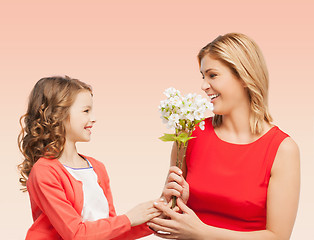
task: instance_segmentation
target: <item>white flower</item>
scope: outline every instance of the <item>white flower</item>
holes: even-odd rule
[[[167,97],[168,98],[176,95],[180,96],[180,91],[179,91],[172,87],[169,88],[164,91],[164,93]]]
[[[180,119],[178,114],[173,114],[169,117],[169,121],[173,121],[174,123],[178,124]]]
[[[186,115],[186,118],[192,122],[196,119],[195,118],[193,114],[190,113]]]
[[[204,112],[200,110],[201,111],[196,110],[198,111],[194,111],[194,117],[196,120],[200,120],[204,118]]]
[[[167,123],[167,127],[173,129],[173,128],[181,130],[183,128],[186,130],[191,131],[195,128],[196,122],[204,119],[205,111],[212,106],[210,102],[207,99],[203,98],[199,95],[190,93],[182,97],[180,91],[176,90],[176,89],[172,87],[165,90],[164,93],[167,97],[167,99],[160,101],[159,110],[164,123]],[[204,128],[204,123],[200,122],[200,128]]]
[[[205,128],[205,121],[203,121],[199,123],[199,128],[202,130],[206,129]]]

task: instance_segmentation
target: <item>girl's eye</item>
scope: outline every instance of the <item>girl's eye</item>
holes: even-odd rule
[[[216,75],[217,74],[210,74],[210,78],[214,78]]]
[[[83,112],[89,113],[88,112],[90,111],[88,109]]]

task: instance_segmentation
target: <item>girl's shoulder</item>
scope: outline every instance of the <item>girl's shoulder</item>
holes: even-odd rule
[[[82,154],[79,154],[88,160],[93,166],[93,167],[97,166],[98,167],[105,167],[103,163],[101,161],[97,160],[94,158],[93,157]]]
[[[88,160],[91,164],[94,169],[95,172],[100,174],[104,174],[107,175],[107,171],[105,166],[104,163],[92,157],[84,155],[85,154],[79,154]]]
[[[59,163],[58,159],[50,159],[42,157],[40,157],[33,166],[31,172],[31,173],[36,171],[37,172],[42,172],[49,171],[49,169],[56,169],[58,168],[60,163]]]
[[[61,182],[61,177],[62,169],[59,165],[59,161],[56,159],[49,159],[42,157],[40,157],[33,166],[28,177],[27,184],[27,189],[31,188],[35,185],[45,184],[50,182]]]

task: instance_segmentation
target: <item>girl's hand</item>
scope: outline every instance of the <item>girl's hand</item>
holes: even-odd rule
[[[167,219],[155,218],[151,220],[151,221],[147,223],[150,227],[156,231],[155,235],[167,239],[202,239],[200,235],[201,229],[205,226],[204,224],[191,209],[186,206],[180,198],[178,198],[177,203],[178,207],[183,211],[183,214],[177,213],[161,202],[159,202],[154,206],[157,208],[171,219]]]
[[[177,167],[175,166],[171,166],[169,170],[169,172],[166,183],[164,187],[162,195],[166,200],[168,202],[170,201],[172,196],[177,196],[175,197],[181,198],[184,203],[187,203],[189,196],[189,186],[182,175],[182,171]]]
[[[154,201],[147,201],[149,202],[145,202],[138,205],[126,213],[126,215],[129,219],[132,227],[135,226],[142,224],[152,219],[153,218],[158,217],[161,213],[161,211],[154,207]],[[156,201],[157,205],[162,203],[160,199],[159,199]]]

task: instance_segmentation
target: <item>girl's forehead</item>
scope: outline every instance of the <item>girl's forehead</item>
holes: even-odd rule
[[[92,103],[92,99],[93,100],[90,92],[88,91],[82,91],[78,93],[74,102],[73,101],[73,105],[84,105],[84,106],[88,104],[89,105],[93,104]]]

